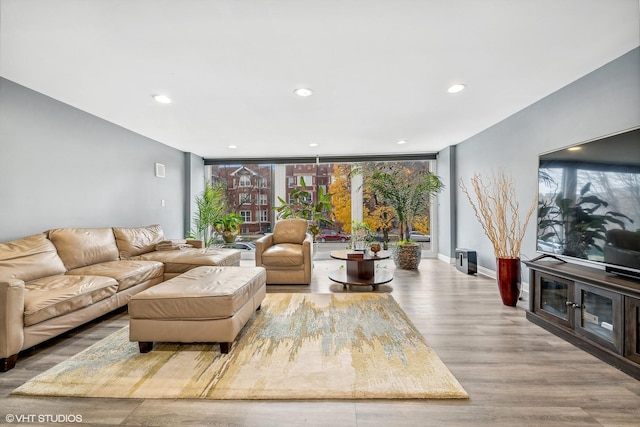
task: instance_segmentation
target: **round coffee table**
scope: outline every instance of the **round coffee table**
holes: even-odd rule
[[[329,278],[335,282],[343,284],[343,289],[349,285],[358,286],[371,286],[374,290],[378,289],[378,285],[390,282],[393,278],[393,274],[385,269],[380,269],[376,272],[375,265],[376,261],[387,259],[391,256],[385,251],[378,252],[375,256],[363,251],[338,250],[329,253],[332,258],[346,261],[346,268],[333,271],[329,274]]]

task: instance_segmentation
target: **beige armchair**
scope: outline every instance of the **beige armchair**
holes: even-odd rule
[[[264,236],[255,242],[256,246],[255,254],[257,266],[265,267],[267,274],[267,284],[310,284],[312,271],[313,242],[312,237],[307,231],[308,223],[303,219],[287,219],[276,222],[273,233]]]

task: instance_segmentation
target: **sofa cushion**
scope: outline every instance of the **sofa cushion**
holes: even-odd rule
[[[0,243],[0,280],[18,279],[27,282],[40,278],[59,274],[63,274],[66,270],[62,260],[58,255],[55,247],[45,234],[37,234],[17,240],[5,243]]]
[[[122,228],[114,227],[113,230],[120,256],[123,260],[155,250],[155,246],[164,240],[164,233],[160,225],[155,224],[146,227],[128,228]]]
[[[308,221],[301,219],[287,219],[276,222],[273,233],[273,244],[290,243],[301,244],[306,236],[308,225]]]
[[[119,285],[115,279],[102,276],[78,276],[60,275],[38,279],[25,284],[24,310],[24,325],[29,326],[78,310],[105,299],[115,294]]]
[[[295,244],[284,243],[284,244],[275,245],[268,248],[262,253],[262,264],[266,266],[282,267],[299,266],[304,264],[303,245]]]
[[[114,261],[119,259],[119,254],[112,228],[61,228],[48,231],[49,238],[55,246],[59,255],[67,269],[71,270],[89,265],[105,262]]]
[[[164,263],[164,274],[177,274],[186,272],[198,266],[235,266],[239,265],[241,254],[239,250],[233,249],[220,249],[210,248],[206,249],[194,248],[186,249],[166,251],[153,251],[134,258],[136,259],[158,261]]]
[[[118,283],[118,292],[147,281],[155,279],[163,279],[164,266],[161,262],[151,261],[119,260],[96,264],[68,271],[67,275],[100,276],[104,276],[114,278]]]

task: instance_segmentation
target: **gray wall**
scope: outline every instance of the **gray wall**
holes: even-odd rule
[[[455,234],[456,230],[454,221],[456,209],[455,202],[455,185],[456,180],[455,161],[456,146],[451,146],[439,151],[437,158],[437,174],[441,179],[445,189],[437,196],[437,224],[435,228],[437,232],[438,250],[438,256],[446,259],[453,258],[456,240]]]
[[[191,153],[185,153],[185,175],[187,178],[185,182],[185,194],[186,196],[184,200],[185,206],[184,225],[185,235],[191,230],[193,229],[193,219],[197,210],[197,205],[195,202],[195,196],[198,195],[204,191],[205,183],[205,168],[203,158]]]
[[[0,241],[6,241],[57,227],[138,226],[160,223],[168,237],[183,237],[185,226],[185,198],[190,198],[185,189],[191,187],[189,180],[202,181],[203,174],[198,171],[197,160],[177,150],[103,120],[5,79],[0,79]],[[166,178],[155,177],[154,165],[157,161],[166,165]],[[193,166],[195,177],[186,174],[187,160]]]
[[[538,154],[635,127],[640,126],[640,47],[636,49],[578,80],[477,135],[457,145],[455,159],[445,155],[441,160],[453,162],[458,175],[468,183],[471,176],[476,172],[488,177],[493,170],[503,168],[512,175],[516,188],[517,198],[524,212],[537,192],[537,162]],[[448,182],[448,191],[455,191],[457,211],[452,217],[448,206],[440,206],[440,219],[450,217],[457,236],[456,246],[471,248],[477,251],[480,268],[495,271],[495,260],[492,247],[474,216],[466,197],[458,189],[456,183]],[[521,252],[522,260],[536,256],[535,233],[535,216],[529,224]],[[440,244],[441,256],[452,258],[448,245]],[[437,169],[453,167],[450,165],[440,165],[441,158]],[[527,272],[523,270],[523,279],[528,280]]]

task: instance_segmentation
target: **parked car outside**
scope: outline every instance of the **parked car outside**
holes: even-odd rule
[[[255,244],[251,242],[234,242],[236,243],[226,244],[222,247],[226,248],[244,250],[255,250]]]
[[[316,241],[321,242],[336,241],[345,242],[350,239],[350,235],[330,230],[328,231],[323,231],[316,236]]]
[[[430,242],[430,235],[425,235],[417,231],[411,231],[409,234],[409,239],[418,242]]]
[[[369,232],[367,238],[368,241],[377,242],[383,242],[384,240],[384,235],[381,233],[373,232]]]

